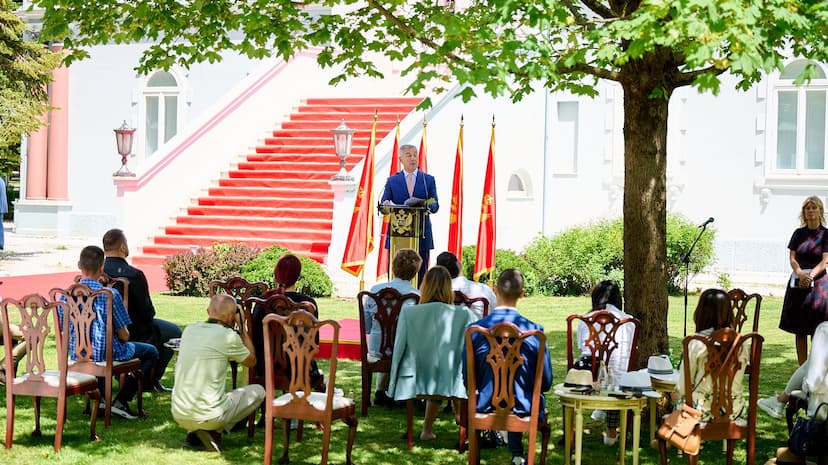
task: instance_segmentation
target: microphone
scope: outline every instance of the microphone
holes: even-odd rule
[[[709,224],[715,221],[713,217],[709,217],[706,221],[699,226],[699,227],[703,228],[707,226]]]

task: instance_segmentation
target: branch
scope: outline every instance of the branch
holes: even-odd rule
[[[572,15],[578,25],[586,26],[588,22],[586,18],[572,2],[571,0],[563,0],[563,2]]]
[[[430,48],[436,51],[440,50],[440,45],[428,38],[421,35],[398,17],[384,7],[376,0],[368,0],[368,4],[373,7],[385,18],[392,23],[410,37],[416,40]],[[448,52],[444,55],[451,61],[470,69],[474,68],[473,63],[452,52]]]
[[[606,19],[617,17],[611,10],[599,2],[595,0],[581,0],[583,4],[596,14]],[[568,1],[565,3],[569,3]]]
[[[716,75],[720,75],[726,71],[723,69],[719,69],[712,65],[710,66],[692,71],[680,73],[677,75],[674,81],[677,86],[682,86],[691,84],[697,77],[703,74],[712,72]]]
[[[559,67],[555,70],[561,74],[577,73],[577,72],[586,74],[613,81],[620,81],[620,73],[613,71],[611,71],[584,63],[579,63],[568,67]]]

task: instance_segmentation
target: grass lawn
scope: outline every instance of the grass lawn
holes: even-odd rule
[[[32,439],[33,411],[31,402],[25,398],[18,399],[13,448],[0,450],[0,463],[28,464],[45,463],[85,464],[136,463],[163,465],[239,463],[262,463],[264,432],[261,428],[251,440],[242,432],[225,435],[223,439],[225,452],[221,455],[183,449],[184,431],[175,424],[170,415],[170,396],[165,394],[145,394],[144,405],[150,416],[146,419],[127,421],[114,416],[110,428],[104,429],[102,416],[97,424],[101,441],[88,442],[88,418],[82,415],[83,401],[80,397],[71,399],[61,452],[55,455],[52,448],[55,422],[55,401],[44,400],[41,414],[43,437]],[[368,417],[360,419],[354,451],[354,462],[360,465],[383,464],[467,464],[467,457],[456,452],[457,429],[450,415],[443,414],[435,426],[437,440],[426,443],[416,441],[413,451],[408,451],[400,438],[405,422],[404,409],[370,408]],[[760,327],[765,338],[761,368],[760,393],[767,396],[781,389],[796,366],[792,336],[777,329],[781,298],[766,298],[763,303]],[[525,316],[544,325],[550,345],[555,383],[562,382],[565,372],[565,316],[588,309],[588,298],[561,298],[534,297],[521,300],[520,309]],[[207,299],[154,295],[158,317],[184,326],[191,322],[205,319]],[[763,464],[787,438],[784,420],[775,420],[760,412],[757,429],[757,464]],[[584,443],[584,463],[617,463],[617,447],[605,447],[601,441],[602,424],[593,423],[587,416]],[[292,435],[291,464],[319,464],[321,433],[308,429],[300,445]],[[554,395],[548,394],[546,401],[552,424],[553,434],[549,449],[548,464],[563,464],[563,448],[554,444],[561,435],[561,409]],[[357,318],[357,308],[354,300],[319,299],[320,315],[326,319]],[[359,363],[343,359],[338,365],[337,386],[358,398],[360,390]],[[683,298],[671,298],[669,318],[670,344],[676,354],[680,353],[680,343],[683,330]],[[331,439],[330,463],[343,463],[347,427],[340,422],[335,424]],[[649,433],[646,423],[642,428],[640,464],[658,464],[658,452],[647,445]],[[719,442],[707,444],[701,452],[701,462],[707,464],[725,463]],[[481,457],[484,464],[504,464],[509,462],[509,452],[504,448],[482,451]],[[281,426],[277,424],[274,460],[281,454]],[[744,442],[737,444],[735,463],[744,463]],[[5,413],[5,388],[0,386],[0,409]],[[170,368],[165,377],[165,385],[172,385],[173,372]],[[697,297],[691,296],[689,313],[691,317]],[[414,423],[418,435],[422,413]],[[626,461],[631,464],[632,454],[628,447]],[[688,322],[688,330],[692,333],[692,322]]]

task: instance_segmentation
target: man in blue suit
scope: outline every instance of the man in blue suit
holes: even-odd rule
[[[521,316],[516,309],[517,300],[524,296],[524,282],[521,272],[515,269],[505,269],[498,278],[495,291],[499,305],[486,317],[472,324],[489,328],[498,323],[505,322],[513,323],[522,331],[537,329],[543,332],[543,327]],[[532,391],[534,383],[534,371],[537,357],[541,350],[545,350],[541,388],[542,392],[549,390],[553,379],[548,347],[539,348],[539,340],[533,337],[526,340],[520,349],[525,363],[518,369],[514,390],[515,400],[514,413],[519,416],[530,416]],[[474,334],[472,342],[474,348],[478,391],[477,412],[490,412],[494,409],[491,405],[493,394],[493,377],[490,365],[485,360],[489,350],[488,344],[481,334]],[[508,432],[508,447],[512,455],[512,464],[521,465],[525,463],[521,432]],[[541,417],[545,417],[545,400],[542,393],[539,400],[541,404],[540,413]],[[467,373],[464,359],[463,373]]]
[[[436,213],[439,208],[436,185],[434,177],[418,169],[418,149],[412,145],[402,145],[399,149],[399,160],[403,167],[403,170],[389,177],[386,183],[381,201],[383,205],[404,205],[409,198],[417,198],[425,200],[430,213]],[[424,236],[419,243],[419,253],[422,259],[422,263],[418,275],[418,280],[420,284],[429,265],[430,250],[434,248],[431,222],[427,214],[425,218]],[[385,247],[390,248],[390,237],[387,237]]]

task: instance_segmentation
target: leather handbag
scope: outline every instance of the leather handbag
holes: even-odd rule
[[[698,455],[701,441],[700,429],[699,425],[701,417],[701,411],[682,403],[681,409],[676,409],[668,416],[664,420],[657,433],[659,437],[681,450],[688,455]]]
[[[816,409],[812,417],[798,417],[791,431],[789,439],[789,448],[792,453],[800,457],[821,455],[825,454],[828,449],[826,446],[826,435],[828,432],[826,421],[818,419],[818,413],[823,406],[828,406],[828,403],[821,403]]]

